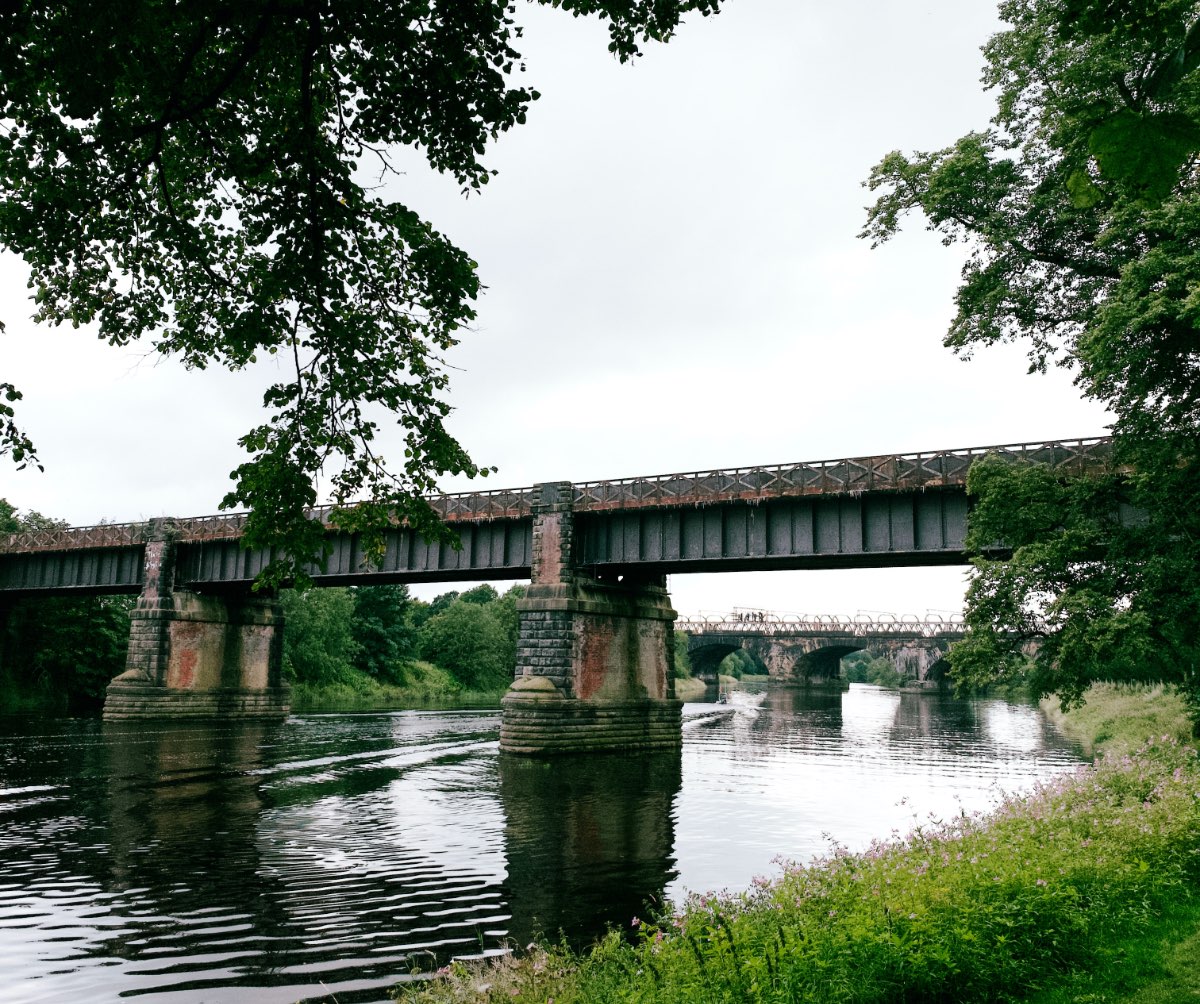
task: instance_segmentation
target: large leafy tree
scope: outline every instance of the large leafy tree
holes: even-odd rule
[[[413,603],[405,584],[359,587],[353,591],[354,609],[351,630],[358,647],[356,664],[363,672],[386,682],[397,682],[402,678],[403,663],[415,657],[416,643],[416,630],[410,622],[409,614]]]
[[[470,690],[493,690],[504,687],[512,679],[516,649],[511,649],[505,625],[491,603],[487,605],[456,599],[444,609],[430,617],[420,628],[419,641],[421,657],[449,671],[456,680]]]
[[[359,646],[353,630],[355,592],[347,588],[331,588],[280,591],[280,599],[284,616],[284,671],[287,678],[303,683],[325,685],[352,682]]]
[[[1075,367],[1079,386],[1115,414],[1114,469],[1084,483],[1066,484],[1037,469],[1016,470],[991,461],[973,470],[968,488],[977,496],[970,541],[979,550],[1001,540],[1013,550],[1008,561],[978,559],[968,598],[968,639],[951,656],[959,678],[976,682],[1017,670],[1032,653],[1036,689],[1076,702],[1091,680],[1166,680],[1183,688],[1200,728],[1200,249],[1200,4],[1193,0],[1007,0],[999,9],[1008,26],[985,45],[984,83],[997,93],[997,113],[988,129],[968,134],[944,150],[907,156],[893,151],[874,168],[868,184],[880,193],[863,234],[877,242],[892,238],[907,213],[918,209],[947,242],[963,241],[970,250],[946,344],[963,353],[1004,339],[1025,341],[1034,370],[1055,362]]]
[[[317,500],[314,478],[326,471],[343,526],[370,530],[397,516],[433,536],[444,532],[420,497],[445,473],[485,474],[444,428],[446,375],[439,358],[473,317],[480,286],[473,261],[410,208],[382,196],[375,182],[390,171],[389,148],[411,145],[470,192],[490,177],[482,157],[490,140],[524,120],[537,91],[514,82],[522,68],[511,0],[128,0],[25,3],[0,5],[0,243],[26,260],[40,322],[96,325],[100,338],[119,346],[142,338],[191,367],[243,367],[268,354],[286,359],[287,373],[265,393],[266,420],[239,440],[249,455],[223,505],[250,507],[247,543],[278,547],[287,559],[271,567],[266,581],[278,583],[321,552],[321,530],[305,517]],[[669,40],[686,12],[715,13],[721,0],[537,0],[577,15],[607,20],[611,50],[622,62],[638,55],[640,43]],[[19,389],[0,382],[0,450],[22,465],[38,462],[34,446],[14,415]],[[398,420],[405,434],[404,458],[388,466],[373,448],[380,420]]]

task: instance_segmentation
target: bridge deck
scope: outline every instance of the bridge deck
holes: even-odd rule
[[[980,455],[995,454],[1023,463],[1045,463],[1069,476],[1107,467],[1111,454],[1111,439],[1099,438],[835,460],[589,482],[572,486],[578,567],[600,570],[635,566],[656,573],[947,564],[962,562],[968,505],[965,493],[966,470]],[[334,552],[325,568],[313,572],[323,584],[528,578],[531,570],[533,513],[542,489],[523,488],[436,496],[428,501],[461,535],[462,549],[428,543],[402,525],[388,532],[386,557],[378,568],[365,568],[356,536],[337,530],[333,510],[313,511],[327,526]],[[151,523],[126,523],[77,528],[62,527],[0,537],[0,593],[135,592],[140,588],[142,547],[153,531]],[[180,585],[203,588],[244,587],[270,562],[270,553],[241,547],[244,513],[171,520],[179,545]]]

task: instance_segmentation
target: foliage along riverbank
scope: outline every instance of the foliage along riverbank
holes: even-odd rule
[[[515,665],[518,628],[516,602],[524,590],[516,585],[502,595],[488,584],[461,593],[450,591],[427,603],[410,597],[404,585],[356,588],[326,588],[281,593],[284,616],[284,676],[293,685],[292,706],[299,711],[351,708],[418,707],[451,703],[496,705],[511,680]]]
[[[882,842],[857,855],[838,848],[809,865],[786,864],[777,878],[756,880],[750,893],[692,896],[681,910],[647,924],[630,917],[632,938],[615,931],[592,951],[578,954],[551,945],[486,964],[452,963],[437,980],[399,988],[399,999],[432,1004],[465,1001],[487,1002],[698,1001],[774,1002],[1035,1001],[1039,1004],[1178,1002],[1200,975],[1186,950],[1200,928],[1200,768],[1195,749],[1169,736],[1043,785],[1026,796],[1006,798],[992,814],[927,822],[902,841]]]

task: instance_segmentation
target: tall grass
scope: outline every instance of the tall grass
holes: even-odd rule
[[[783,862],[778,877],[757,879],[749,893],[692,896],[680,911],[647,924],[630,917],[636,933],[632,941],[615,931],[591,951],[577,955],[562,947],[538,947],[525,956],[484,964],[453,963],[427,984],[401,987],[400,998],[435,1004],[454,1001],[574,1004],[627,1001],[648,1004],[748,1002],[812,1002],[816,1004],[898,1004],[902,1002],[1011,1001],[1093,964],[1106,945],[1137,930],[1171,904],[1194,899],[1200,888],[1200,765],[1194,750],[1167,736],[1123,757],[1106,757],[1094,766],[1043,784],[1028,795],[1009,797],[990,814],[929,821],[902,840],[876,843],[860,854],[838,847],[808,865]]]
[[[1079,741],[1090,754],[1098,752],[1125,752],[1137,747],[1150,735],[1170,735],[1183,742],[1189,741],[1192,729],[1182,697],[1175,691],[1162,685],[1095,684],[1086,691],[1084,705],[1063,713],[1057,698],[1048,698],[1042,701],[1043,711],[1063,732]]]

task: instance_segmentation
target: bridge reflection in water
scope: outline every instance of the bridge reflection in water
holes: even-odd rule
[[[496,755],[498,714],[451,712],[293,718],[286,724],[241,722],[176,724],[61,721],[30,725],[0,720],[9,762],[0,762],[0,944],[28,1001],[148,995],[155,1001],[293,1002],[300,999],[383,1000],[387,987],[457,956],[498,952],[542,934],[582,946],[662,900],[674,873],[672,805],[680,787],[680,754],[519,761]]]
[[[510,933],[522,945],[540,935],[555,940],[560,932],[575,944],[586,944],[611,925],[628,929],[632,918],[645,915],[647,903],[662,907],[666,885],[675,877],[673,804],[681,784],[681,758],[678,752],[660,751],[641,754],[528,760],[502,756],[500,763],[500,790],[506,818],[505,844],[508,869],[507,893],[512,915]]]

